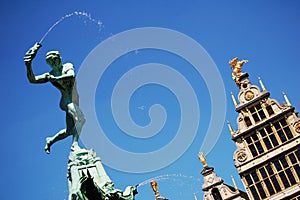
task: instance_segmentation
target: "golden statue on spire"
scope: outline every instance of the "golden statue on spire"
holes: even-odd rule
[[[232,78],[236,83],[238,86],[239,82],[238,80],[241,75],[241,71],[243,64],[248,62],[248,60],[244,60],[238,61],[238,58],[236,57],[229,61],[229,63],[231,66],[232,71],[233,69],[232,74]]]
[[[201,152],[198,154],[198,158],[205,168],[206,166],[207,168],[207,164],[205,154],[204,156],[203,152]]]
[[[153,191],[156,196],[160,196],[158,190],[157,191],[158,186],[157,182],[154,180],[150,182],[150,185],[153,190]]]
[[[153,179],[150,183],[151,188],[152,188],[154,193],[156,197],[156,199],[154,200],[168,200],[168,199],[160,195],[157,189],[158,187],[158,183],[154,180]]]

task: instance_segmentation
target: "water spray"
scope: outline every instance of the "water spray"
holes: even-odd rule
[[[99,30],[102,26],[102,22],[99,20],[95,20],[97,19],[92,18],[90,14],[82,11],[76,11],[72,13],[70,13],[62,17],[51,26],[48,30],[43,36],[39,42],[40,45],[46,37],[52,30],[55,27],[59,24],[64,20],[72,16],[76,16],[83,17],[87,19],[98,26],[99,28]]]

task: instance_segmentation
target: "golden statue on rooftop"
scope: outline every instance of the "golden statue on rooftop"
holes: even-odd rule
[[[248,60],[244,60],[238,61],[238,58],[236,57],[234,58],[233,59],[229,61],[229,65],[230,64],[233,71],[232,72],[232,79],[237,83],[235,84],[239,84],[239,81],[238,80],[241,75],[241,71],[243,64],[248,62]]]
[[[207,164],[205,155],[201,152],[198,154],[198,157],[200,161],[203,165],[205,167],[207,167]]]

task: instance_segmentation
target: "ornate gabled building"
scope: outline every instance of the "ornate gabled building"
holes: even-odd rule
[[[238,114],[237,120],[238,130],[234,131],[228,123],[232,135],[232,139],[236,145],[236,150],[233,157],[236,167],[250,198],[256,200],[264,199],[273,200],[277,199],[292,200],[300,200],[300,119],[297,112],[284,93],[283,95],[286,102],[280,104],[277,100],[270,98],[270,94],[265,88],[261,80],[259,79],[261,89],[257,86],[250,83],[248,73],[240,73],[234,79],[240,90],[237,101],[232,93],[232,97]]]
[[[202,190],[204,193],[203,200],[247,200],[249,199],[246,193],[240,190],[235,186],[235,187],[225,184],[223,180],[219,177],[218,177],[214,171],[214,168],[207,165],[205,156],[201,153],[197,156],[203,165],[203,169],[201,172],[202,176],[203,174],[204,182],[202,186]],[[196,195],[194,199],[197,199]]]

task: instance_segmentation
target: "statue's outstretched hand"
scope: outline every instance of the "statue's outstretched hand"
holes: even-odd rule
[[[26,53],[24,57],[24,61],[25,63],[29,63],[33,60],[37,53],[37,52],[42,45],[41,44],[37,42],[38,43],[33,44],[35,45],[29,49]]]

